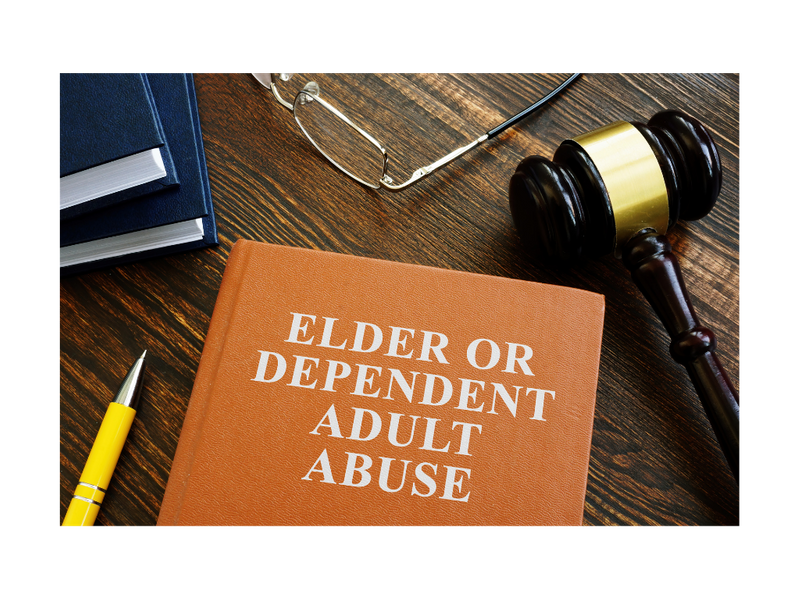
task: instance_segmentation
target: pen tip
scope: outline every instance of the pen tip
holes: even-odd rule
[[[146,349],[138,360],[136,360],[130,368],[115,397],[112,402],[126,406],[135,410],[137,407],[144,377],[143,378],[146,365],[144,360],[146,355]]]

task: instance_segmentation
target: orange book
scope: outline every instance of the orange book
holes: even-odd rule
[[[233,248],[224,274],[158,520],[158,525],[581,525],[583,516],[604,313],[604,297],[577,289],[241,240]]]

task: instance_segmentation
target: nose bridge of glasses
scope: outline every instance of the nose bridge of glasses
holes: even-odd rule
[[[268,87],[273,84],[276,80],[284,81],[288,81],[293,78],[294,73],[251,73],[263,86]]]
[[[293,73],[251,73],[256,80],[262,85],[271,91],[274,97],[281,105],[290,110],[292,109],[292,104],[283,98],[280,93],[277,86],[277,82],[286,82],[292,79],[294,75]]]
[[[314,101],[315,97],[319,96],[320,90],[319,84],[314,81],[310,81],[306,83],[301,91],[298,95],[298,97],[300,104],[305,104]]]

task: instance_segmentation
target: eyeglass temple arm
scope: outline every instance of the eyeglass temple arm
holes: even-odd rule
[[[392,183],[390,178],[385,173],[380,182],[381,186],[391,191],[399,191],[406,188],[434,172],[441,167],[451,162],[488,139],[488,134],[484,134],[469,144],[457,149],[433,163],[429,165],[422,167],[415,171],[408,180],[399,184]]]
[[[291,78],[292,71],[278,71],[271,70],[267,71],[250,71],[259,83],[271,91],[273,95],[280,105],[292,111],[292,103],[283,99],[278,91],[278,86],[275,84],[282,79],[286,80]],[[287,74],[285,73],[291,74],[287,77],[282,77],[282,74]]]
[[[579,77],[581,73],[575,73],[541,99],[499,125],[484,134],[469,144],[457,149],[433,163],[423,167],[414,172],[408,180],[399,184],[395,184],[385,175],[380,181],[381,186],[391,191],[400,191],[419,181],[487,140],[492,138],[523,119],[546,103]]]
[[[283,106],[289,110],[293,110],[293,105],[281,97],[277,89],[275,82],[273,81],[268,86],[276,100]]]
[[[556,88],[535,103],[489,131],[487,134],[489,140],[509,127],[517,123],[542,106],[559,93],[581,75],[579,73],[575,73],[568,78]]]

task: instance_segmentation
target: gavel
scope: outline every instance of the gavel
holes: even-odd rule
[[[509,189],[510,206],[515,226],[534,257],[550,263],[574,263],[615,252],[629,270],[635,283],[654,309],[671,338],[669,351],[673,359],[687,370],[737,483],[739,467],[739,397],[715,353],[716,339],[713,332],[700,324],[690,301],[676,257],[665,234],[679,219],[694,220],[704,217],[712,210],[721,189],[722,171],[718,150],[709,132],[700,122],[682,112],[671,110],[657,113],[646,124],[618,122],[562,142],[551,160],[535,155],[522,160],[511,178]]]

